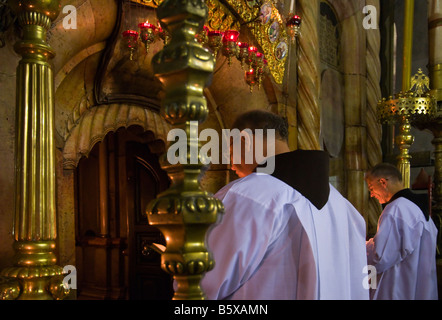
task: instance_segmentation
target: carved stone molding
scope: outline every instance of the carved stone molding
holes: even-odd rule
[[[170,125],[161,118],[159,114],[154,111],[136,105],[122,104],[112,104],[93,107],[82,114],[75,124],[70,130],[67,137],[63,151],[63,165],[64,169],[74,169],[77,165],[82,156],[87,156],[97,142],[103,140],[107,133],[115,131],[119,128],[135,125],[141,126],[146,131],[151,131],[155,134],[156,138],[165,142],[167,141],[167,134],[170,129]]]

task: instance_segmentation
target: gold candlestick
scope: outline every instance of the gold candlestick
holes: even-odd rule
[[[172,166],[164,157],[162,166],[168,173],[172,182],[171,187],[149,204],[147,211],[149,223],[160,229],[166,240],[166,249],[162,256],[162,268],[173,276],[177,283],[177,290],[172,299],[178,300],[205,299],[204,294],[200,286],[200,282],[205,272],[209,271],[214,267],[214,262],[205,245],[206,233],[211,224],[215,223],[223,209],[221,202],[202,190],[199,184],[199,177],[203,166],[199,158],[200,142],[192,137],[198,131],[194,124],[204,122],[208,113],[207,104],[203,91],[214,68],[215,57],[198,42],[193,40],[207,18],[207,8],[203,0],[190,1],[166,0],[158,7],[157,13],[159,21],[171,35],[171,41],[153,59],[154,72],[164,85],[165,95],[161,108],[162,116],[176,128],[184,130],[187,134],[187,161],[192,158],[192,151],[197,153],[195,163],[179,163]]]
[[[400,153],[398,157],[398,167],[402,174],[404,185],[406,188],[410,188],[410,157],[409,150],[415,138],[411,135],[411,125],[429,122],[436,113],[436,101],[429,91],[429,81],[428,77],[424,75],[420,68],[418,73],[411,78],[411,89],[406,92],[401,92],[393,97],[379,101],[377,109],[378,118],[381,123],[395,124],[399,124],[400,133],[396,138],[396,143],[400,149]]]

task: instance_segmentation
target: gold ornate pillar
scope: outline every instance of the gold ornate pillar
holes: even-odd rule
[[[223,209],[222,203],[201,189],[199,182],[202,166],[199,155],[200,145],[197,137],[199,133],[197,123],[205,122],[208,112],[207,104],[203,91],[214,68],[214,56],[198,42],[194,41],[196,34],[201,31],[208,14],[207,7],[204,0],[165,0],[157,9],[158,19],[171,36],[171,40],[152,60],[154,71],[163,84],[165,93],[161,107],[162,116],[177,129],[183,130],[187,134],[185,163],[170,164],[169,159],[163,158],[163,167],[168,173],[172,182],[172,186],[149,204],[147,211],[149,223],[160,229],[166,240],[166,249],[162,256],[162,268],[173,275],[178,287],[172,299],[178,300],[205,299],[204,293],[199,285],[204,274],[213,268],[214,262],[206,247],[206,233],[211,224],[215,223]]]
[[[22,56],[17,69],[17,97],[16,104],[17,112],[16,121],[17,125],[16,152],[16,185],[14,231],[14,248],[16,252],[13,267],[3,270],[2,276],[18,281],[20,285],[20,295],[18,299],[27,300],[60,299],[67,293],[62,285],[63,269],[56,265],[57,259],[55,254],[57,233],[55,197],[56,193],[54,128],[54,82],[52,70],[49,61],[54,55],[54,51],[46,42],[46,34],[52,22],[59,14],[60,4],[58,0],[41,1],[30,0],[26,1],[8,1],[15,13],[23,30],[23,39],[15,44],[15,51]]]
[[[405,0],[404,31],[404,35],[402,81],[402,92],[405,93],[410,89],[410,85],[412,61],[413,41],[414,11],[414,7],[415,3],[414,0]],[[399,128],[400,134],[396,137],[395,141],[400,150],[400,154],[398,157],[398,167],[402,174],[404,186],[409,189],[410,185],[410,161],[411,157],[409,153],[409,150],[414,141],[414,137],[411,134],[411,125],[408,117],[405,116],[400,119]]]
[[[413,41],[414,11],[414,0],[405,0],[404,19],[403,44],[402,82],[402,90],[398,97],[399,101],[403,100],[402,98],[410,89],[410,85],[412,61]],[[396,136],[395,141],[398,146],[400,151],[397,165],[402,175],[403,183],[405,188],[410,188],[410,165],[411,155],[409,154],[409,150],[414,141],[414,138],[411,134],[411,124],[408,112],[402,116],[398,118],[399,130],[399,134]]]
[[[300,149],[316,150],[320,149],[319,137],[320,131],[320,75],[319,38],[318,32],[319,10],[320,0],[299,0],[297,4],[298,13],[303,19],[303,31],[302,35],[298,40],[298,103],[297,107],[298,119],[298,145]]]

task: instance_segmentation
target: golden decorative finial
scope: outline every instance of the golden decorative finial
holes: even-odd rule
[[[418,68],[418,73],[414,75],[411,79],[411,85],[410,90],[414,92],[419,95],[422,95],[430,90],[430,81],[429,77],[424,74],[421,68]]]

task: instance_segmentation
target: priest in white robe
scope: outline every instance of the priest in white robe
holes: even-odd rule
[[[379,219],[376,235],[366,243],[367,249],[368,264],[374,265],[377,275],[376,284],[371,283],[372,290],[371,295],[372,299],[385,300],[437,300],[436,247],[437,229],[429,214],[429,205],[427,195],[417,194],[403,187],[401,174],[395,166],[388,164],[379,164],[366,173],[366,180],[372,197],[377,198],[385,207]]]
[[[328,182],[329,155],[322,151],[290,151],[287,144],[288,131],[285,121],[280,117],[265,111],[251,111],[239,117],[233,128],[254,130],[263,128],[276,130],[274,169],[272,173],[260,173],[262,167],[255,162],[248,164],[244,161],[231,165],[241,178],[227,185],[215,195],[224,202],[225,213],[221,220],[208,234],[208,246],[215,259],[215,268],[206,274],[201,284],[208,299],[263,300],[316,299],[368,299],[369,295],[366,278],[365,221],[357,210]]]

